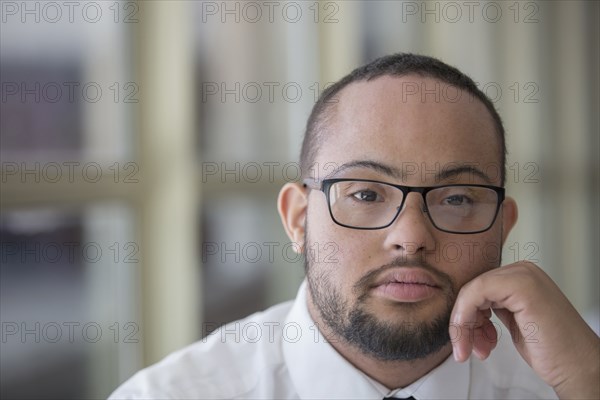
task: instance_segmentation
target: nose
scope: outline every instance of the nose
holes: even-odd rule
[[[409,193],[406,198],[399,214],[394,222],[387,229],[387,235],[384,244],[386,249],[399,253],[398,255],[414,256],[421,252],[434,250],[435,246],[435,240],[433,234],[435,228],[426,214],[424,200],[420,193]]]

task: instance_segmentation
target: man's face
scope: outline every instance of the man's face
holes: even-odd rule
[[[324,192],[313,190],[308,195],[305,243],[309,289],[309,307],[317,312],[329,330],[367,354],[381,360],[401,360],[422,358],[438,350],[448,343],[449,316],[460,287],[476,276],[499,265],[502,236],[501,213],[488,231],[476,234],[455,234],[436,230],[424,210],[423,199],[419,193],[409,193],[401,212],[391,226],[376,230],[360,230],[339,226],[330,217]],[[431,78],[384,76],[371,81],[350,83],[339,95],[315,160],[315,167],[311,175],[320,178],[351,178],[374,180],[409,186],[437,186],[447,184],[479,184],[500,186],[500,147],[491,116],[482,103],[470,95]]]

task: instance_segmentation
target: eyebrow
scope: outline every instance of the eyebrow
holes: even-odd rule
[[[491,179],[483,172],[479,169],[471,165],[467,164],[457,164],[455,168],[443,169],[440,173],[436,175],[436,181],[440,180],[447,180],[455,177],[462,174],[468,174],[476,176],[482,179],[488,184],[492,185],[493,183]]]
[[[391,178],[403,180],[407,178],[408,174],[404,170],[393,167],[377,161],[369,160],[354,160],[341,165],[324,178],[332,178],[349,169],[360,168],[364,168],[372,170],[385,175]],[[485,181],[488,184],[493,184],[492,180],[481,170],[470,164],[452,163],[453,167],[451,168],[443,168],[433,176],[436,182],[441,181],[448,180],[463,174],[470,174],[478,177]]]
[[[326,176],[326,178],[331,178],[336,176],[346,170],[356,168],[365,168],[370,169],[388,176],[394,178],[402,178],[406,175],[400,170],[382,163],[370,160],[356,160],[346,163],[342,164],[331,173]]]

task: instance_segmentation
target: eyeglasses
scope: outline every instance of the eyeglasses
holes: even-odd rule
[[[437,229],[448,233],[467,234],[481,233],[489,229],[493,224],[505,195],[504,188],[486,185],[475,185],[457,184],[429,187],[419,187],[405,186],[365,179],[325,179],[319,183],[312,179],[304,179],[304,186],[314,190],[319,190],[325,193],[331,217],[336,224],[349,228],[370,230],[386,228],[391,225],[400,213],[408,194],[412,192],[420,193],[424,200],[424,212],[428,215],[431,222]]]

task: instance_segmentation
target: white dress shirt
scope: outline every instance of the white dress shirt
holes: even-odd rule
[[[170,355],[160,362],[135,374],[111,395],[109,399],[382,399],[386,397],[413,397],[418,400],[434,399],[510,399],[557,398],[552,389],[539,379],[517,353],[506,330],[501,331],[500,342],[489,358],[483,362],[474,357],[464,363],[457,363],[451,356],[428,374],[406,387],[390,390],[358,370],[343,357],[323,338],[309,314],[306,299],[306,281],[301,286],[295,300],[277,305],[238,321],[227,324],[200,341]]]

